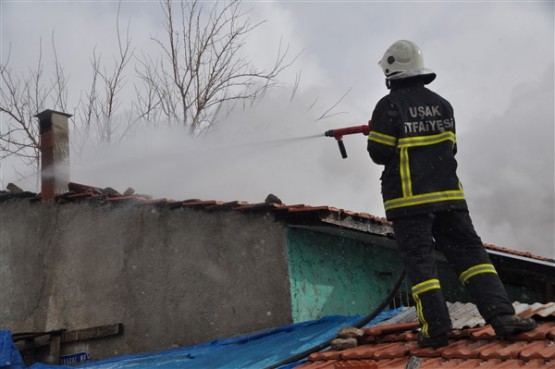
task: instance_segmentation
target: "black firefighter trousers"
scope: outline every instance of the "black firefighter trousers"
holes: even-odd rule
[[[479,236],[475,232],[469,213],[465,210],[450,210],[394,219],[393,224],[397,246],[404,261],[408,279],[412,286],[412,295],[415,301],[417,314],[422,326],[422,334],[427,337],[433,337],[447,332],[452,329],[448,310],[438,277],[434,249],[442,252],[459,277],[461,283],[465,285],[483,318],[488,322],[495,316],[505,314],[514,314],[514,309]]]

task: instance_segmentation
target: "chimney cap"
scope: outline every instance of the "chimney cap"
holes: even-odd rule
[[[70,114],[49,109],[47,109],[35,115],[35,117],[41,120],[50,118],[54,113],[62,115],[68,117],[68,118],[73,116]]]

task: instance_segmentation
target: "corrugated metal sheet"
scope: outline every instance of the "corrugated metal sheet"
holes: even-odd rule
[[[474,328],[484,326],[485,322],[479,313],[474,303],[459,303],[461,302],[451,303],[447,302],[449,312],[454,329]],[[537,303],[531,305],[526,303],[514,302],[513,305],[517,315],[528,317],[539,317],[544,319],[551,318],[555,319],[555,302],[545,304]],[[406,308],[400,313],[394,317],[386,321],[379,323],[378,325],[400,324],[418,320],[415,307]]]

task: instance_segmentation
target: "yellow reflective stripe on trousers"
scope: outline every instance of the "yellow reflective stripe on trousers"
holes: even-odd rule
[[[413,295],[417,295],[430,290],[433,289],[439,289],[440,287],[440,283],[438,279],[431,279],[426,281],[425,281],[413,286],[412,287],[411,291]]]
[[[373,141],[379,143],[389,146],[394,146],[394,148],[397,144],[397,138],[393,136],[388,135],[373,131],[370,131],[368,138],[369,141]]]
[[[460,274],[459,279],[462,284],[466,284],[467,281],[471,278],[477,275],[485,273],[492,273],[497,274],[497,273],[494,266],[490,263],[486,263],[482,264],[479,264],[469,268]]]
[[[398,148],[408,147],[423,146],[435,144],[445,141],[449,140],[456,144],[456,138],[455,133],[451,132],[452,131],[449,131],[434,135],[413,137],[400,138],[398,142]]]
[[[385,211],[401,207],[419,205],[434,202],[446,201],[451,200],[464,200],[464,192],[461,190],[450,190],[410,196],[384,201]]]
[[[416,310],[418,318],[422,325],[422,329],[421,330],[424,336],[428,336],[428,323],[424,315],[420,294],[432,290],[441,289],[440,284],[438,279],[431,279],[412,286],[412,296],[416,303]]]
[[[408,147],[402,147],[399,152],[400,162],[400,166],[399,166],[401,182],[403,197],[408,197],[412,196],[412,184],[411,180],[409,158],[408,151]]]

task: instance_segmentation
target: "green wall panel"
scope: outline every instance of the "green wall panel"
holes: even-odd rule
[[[394,240],[376,236],[363,241],[352,238],[352,233],[338,231],[334,234],[319,232],[302,228],[287,228],[287,236],[288,266],[291,291],[292,314],[294,322],[299,322],[336,314],[349,315],[366,315],[376,307],[390,291],[402,268],[402,263],[397,253]],[[447,301],[454,302],[472,302],[468,292],[459,282],[458,277],[447,262],[438,260],[438,272],[443,292]],[[541,300],[542,294],[513,282],[519,278],[507,273],[499,273],[512,301],[531,302]],[[404,305],[412,305],[409,287],[404,283],[398,296]]]
[[[324,316],[336,314],[351,315],[365,315],[376,307],[387,294],[395,281],[402,267],[395,250],[390,249],[344,237],[290,227],[287,231],[287,239],[289,263],[289,275],[291,287],[293,321],[297,322],[320,318]],[[384,238],[376,238],[376,243],[393,242]]]

